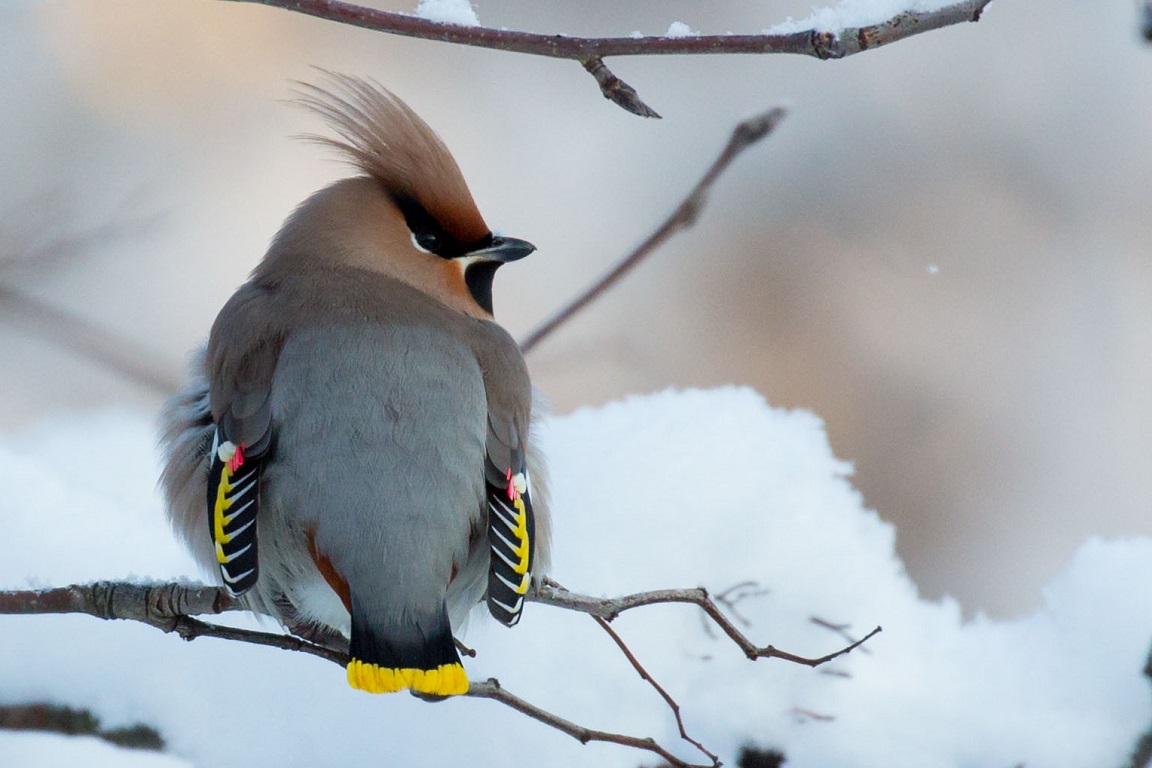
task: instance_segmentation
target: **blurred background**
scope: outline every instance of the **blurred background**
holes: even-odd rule
[[[835,453],[856,464],[856,483],[869,505],[897,526],[899,551],[925,597],[953,594],[968,611],[1010,616],[1039,605],[1042,586],[1087,536],[1152,533],[1152,53],[1139,38],[1135,0],[992,2],[980,23],[947,28],[837,62],[782,56],[640,57],[607,61],[665,119],[641,120],[607,103],[579,64],[384,36],[271,8],[201,0],[17,1],[0,5],[0,428],[16,432],[47,418],[117,405],[155,411],[181,377],[188,350],[203,341],[219,307],[253,267],[285,215],[309,193],[347,172],[325,152],[291,138],[322,126],[289,103],[293,80],[316,78],[312,65],[376,78],[410,103],[451,146],[490,225],[536,243],[539,254],[499,275],[496,314],[521,337],[650,233],[711,162],[737,121],[776,104],[790,107],[788,120],[722,177],[699,224],[667,246],[613,292],[531,353],[529,367],[559,413],[665,387],[749,385],[777,406],[811,409],[825,419]],[[812,0],[696,3],[685,0],[568,3],[485,0],[475,7],[484,25],[580,35],[662,34],[674,20],[703,33],[755,32],[809,12]],[[409,12],[412,2],[377,5]]]

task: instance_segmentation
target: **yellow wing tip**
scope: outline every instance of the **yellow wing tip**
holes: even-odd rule
[[[455,663],[442,665],[435,669],[427,670],[411,668],[387,668],[354,659],[347,665],[347,678],[351,687],[371,693],[387,693],[410,689],[431,695],[448,696],[466,693],[469,685],[466,673],[461,664]]]

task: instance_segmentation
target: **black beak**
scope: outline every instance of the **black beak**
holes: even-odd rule
[[[483,248],[467,253],[471,257],[479,257],[485,260],[501,263],[511,262],[524,258],[536,250],[534,245],[524,240],[513,238],[493,235],[490,244]]]

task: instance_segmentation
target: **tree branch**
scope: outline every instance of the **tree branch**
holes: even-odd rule
[[[642,679],[649,683],[652,687],[663,699],[673,714],[677,724],[681,738],[690,743],[703,754],[712,761],[713,768],[719,768],[721,762],[717,755],[708,750],[702,743],[688,734],[683,720],[680,706],[659,682],[655,680],[643,666],[621,637],[611,626],[606,619],[596,616],[592,616],[598,625],[609,635]]]
[[[676,757],[651,738],[635,737],[587,728],[571,722],[527,702],[502,688],[497,680],[490,679],[484,682],[471,683],[467,695],[473,697],[494,699],[536,720],[571,736],[584,744],[595,741],[617,744],[651,752],[658,755],[675,768],[714,768],[715,764],[704,766],[688,763]]]
[[[639,116],[660,119],[660,115],[654,110],[641,100],[635,89],[617,77],[604,63],[600,55],[585,59],[581,59],[581,63],[597,82],[604,97],[626,110]]]
[[[0,614],[57,614],[80,613],[107,620],[120,619],[141,622],[190,641],[199,637],[212,637],[306,653],[346,667],[348,654],[295,636],[233,628],[201,621],[192,616],[246,609],[223,588],[181,583],[143,584],[103,581],[89,584],[37,590],[0,590]],[[528,592],[532,601],[590,614],[608,631],[643,678],[649,681],[674,712],[682,736],[713,761],[709,766],[697,766],[679,759],[651,738],[636,737],[585,728],[531,704],[502,688],[496,679],[471,683],[466,696],[496,700],[583,742],[602,741],[652,752],[677,768],[718,768],[718,758],[686,733],[677,703],[652,679],[607,623],[624,611],[659,603],[689,603],[697,605],[741,648],[749,659],[777,658],[814,667],[852,651],[881,631],[879,627],[858,641],[834,653],[811,659],[768,647],[757,648],[728,620],[703,588],[683,590],[661,590],[611,598],[595,598],[570,592],[551,581]]]
[[[811,29],[782,34],[747,34],[617,37],[578,37],[442,23],[404,14],[384,11],[337,0],[226,0],[262,4],[344,24],[395,35],[483,48],[579,61],[596,77],[604,95],[637,115],[659,117],[637,98],[621,100],[610,94],[601,77],[587,64],[611,56],[729,54],[800,54],[825,59],[837,59],[875,48],[921,33],[961,23],[978,21],[983,10],[991,0],[965,0],[931,11],[905,11],[879,23],[832,32]],[[625,88],[635,94],[629,86],[617,80]]]
[[[531,332],[520,343],[521,351],[526,354],[578,313],[597,299],[675,234],[694,225],[705,205],[708,192],[719,177],[742,152],[762,139],[773,131],[786,114],[785,109],[777,107],[740,123],[734,129],[724,149],[688,194],[661,225],[638,246],[591,286]]]
[[[101,581],[87,584],[38,590],[0,590],[0,614],[58,614],[81,613],[104,619],[122,619],[139,621],[167,631],[174,631],[176,619],[190,615],[217,614],[227,611],[244,609],[222,588],[180,583],[141,584]]]
[[[805,30],[782,34],[731,34],[715,35],[612,37],[583,37],[449,24],[400,13],[384,11],[337,0],[226,0],[267,5],[353,26],[408,37],[497,50],[581,61],[596,57],[653,55],[748,54],[795,54],[827,59],[837,59],[889,44],[917,34],[961,23],[978,21],[982,12],[992,0],[965,0],[931,11],[905,11],[876,24],[844,29],[837,33]]]
[[[818,657],[805,657],[780,650],[771,645],[757,647],[723,613],[704,588],[656,590],[613,598],[596,598],[570,592],[553,582],[547,582],[528,594],[530,600],[588,614],[612,621],[623,612],[644,606],[663,603],[687,603],[699,606],[716,625],[753,661],[760,658],[778,658],[811,667],[817,667],[854,650],[882,631],[879,625],[862,638],[832,653]]]

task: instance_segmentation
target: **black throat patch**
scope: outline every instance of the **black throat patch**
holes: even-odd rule
[[[489,314],[493,314],[492,291],[493,280],[497,270],[502,264],[497,261],[479,261],[466,267],[464,273],[465,282],[474,300]]]

